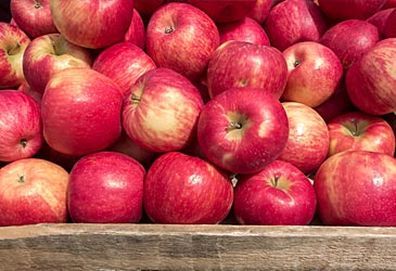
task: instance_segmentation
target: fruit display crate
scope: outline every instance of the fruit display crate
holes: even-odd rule
[[[165,225],[143,224],[40,224],[28,226],[6,227],[0,228],[0,271],[15,270],[104,270],[234,270],[396,270],[396,228],[386,227],[334,227],[314,225],[310,226],[248,226],[226,225]]]

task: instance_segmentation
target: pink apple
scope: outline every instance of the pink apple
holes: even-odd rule
[[[9,164],[0,169],[0,225],[4,226],[33,224],[42,223],[65,223],[67,218],[67,210],[66,199],[69,176],[65,170],[56,164],[40,159],[29,158],[19,160]]]
[[[143,15],[148,16],[152,14],[155,10],[159,8],[164,1],[165,0],[134,0],[135,7],[139,13],[140,12]]]
[[[236,41],[228,41],[220,46],[214,53],[208,65],[207,78],[210,97],[213,97],[231,88],[242,88],[246,87],[259,88],[263,89],[263,92],[270,94],[279,100],[284,90],[287,80],[287,67],[286,62],[281,52],[272,47],[252,44],[248,42]]]
[[[284,50],[295,43],[305,41],[318,41],[327,28],[326,22],[317,5],[310,0],[286,0],[273,7],[265,23],[266,29],[272,45],[273,46],[283,51]]]
[[[212,162],[218,166],[234,173],[241,173],[246,174],[255,173],[261,170],[280,155],[286,145],[288,134],[288,123],[286,113],[279,101],[270,95],[260,89],[246,88],[241,89],[230,89],[215,97],[206,104],[200,115],[198,126],[198,140],[200,148],[204,155]]]
[[[330,141],[329,156],[333,155],[340,152],[349,150],[357,151],[359,150],[384,153],[393,156],[395,151],[395,136],[391,127],[383,118],[375,117],[358,112],[350,112],[337,117],[331,121],[330,121],[328,125],[330,137]]]
[[[268,37],[263,28],[255,21],[249,17],[245,17],[245,18],[239,21],[223,24],[218,27],[220,34],[220,43],[223,43],[229,40],[235,40],[248,42],[259,45],[264,45],[268,46],[270,45]]]
[[[248,17],[249,17],[257,21],[258,23],[263,24],[269,13],[272,7],[273,1],[271,0],[257,0],[255,5],[253,9],[248,13]]]
[[[56,33],[41,36],[33,40],[26,49],[23,59],[23,69],[26,80],[30,86],[38,92],[43,93],[48,82],[54,74],[66,69],[73,68],[90,68],[92,60],[91,59],[90,52],[86,49],[75,45],[66,40],[62,35]]]
[[[384,37],[385,33],[385,26],[388,19],[390,15],[394,10],[394,8],[389,8],[387,9],[381,10],[376,13],[369,18],[368,17],[367,22],[377,27],[378,31],[380,34],[380,36]]]
[[[287,114],[289,125],[289,134],[287,143],[284,149],[278,159],[291,163],[306,174],[313,172],[320,166],[327,156],[329,148],[329,132],[326,123],[318,113],[313,109],[303,104],[292,102],[284,102],[283,106]]]
[[[189,144],[193,135],[199,115],[203,106],[203,102],[199,92],[195,86],[186,78],[170,69],[160,68],[149,71],[139,78],[127,96],[125,100],[123,111],[123,127],[130,138],[139,145],[153,152],[166,152],[180,150]]]
[[[143,49],[145,48],[145,38],[146,40],[145,26],[143,21],[139,13],[135,8],[134,11],[131,23],[128,30],[126,34],[125,33],[124,41],[131,42],[139,47]]]
[[[315,107],[326,101],[335,91],[341,81],[343,73],[343,69],[340,61],[333,51],[326,47],[316,42],[301,42],[293,45],[284,51],[283,54],[286,60],[289,72],[287,84],[283,94],[283,99],[296,102],[303,103],[311,107]]]
[[[131,23],[133,14],[134,0],[114,0],[110,1],[106,0],[77,1],[73,0],[50,0],[50,6],[51,12],[55,26],[66,39],[75,44],[84,47],[96,49],[105,47],[113,44],[122,41]]]
[[[324,12],[328,16],[333,19],[339,20],[356,19],[367,19],[376,12],[385,4],[387,0],[319,0],[318,2],[320,7]]]
[[[391,8],[396,8],[396,0],[387,0],[384,6],[383,7],[384,9]]]
[[[134,44],[128,42],[124,42],[112,46],[106,49],[99,54],[94,63],[93,69],[105,75],[113,80],[121,89],[123,93],[127,93],[139,77],[148,71],[156,68],[154,61],[141,49]]]
[[[385,24],[384,29],[384,33],[385,37],[390,38],[396,38],[396,9],[394,9],[392,13],[389,16]]]
[[[327,225],[345,225],[368,226],[396,226],[396,206],[395,202],[396,192],[396,160],[392,157],[388,155],[379,153],[362,151],[347,151],[332,156],[324,162],[316,174],[314,187],[317,195],[319,214],[323,223]]]
[[[23,55],[26,48],[30,42],[30,39],[17,27],[6,23],[0,22],[0,53],[1,51],[0,60],[0,88],[6,88],[17,87],[24,82],[23,67],[22,69]]]
[[[396,111],[396,75],[395,77],[396,63],[394,60],[396,57],[396,38],[380,41],[377,45],[372,48],[350,68],[346,76],[346,82],[347,90],[353,104],[361,110],[369,114],[376,115],[382,115]]]
[[[10,5],[12,17],[20,28],[28,35],[33,38],[41,36],[47,34],[54,33],[58,32],[53,22],[50,9],[50,0],[11,0]]]
[[[220,222],[225,219],[231,208],[233,197],[233,187],[226,174],[217,169],[209,163],[199,158],[176,152],[170,152],[159,157],[153,164],[149,170],[145,179],[144,190],[144,208],[149,218],[155,223],[188,224],[215,224]]]
[[[38,103],[32,98],[22,92],[11,90],[0,90],[0,161],[9,162],[24,158],[32,157],[38,152],[41,147],[43,142],[42,131],[42,123],[40,115],[40,108]]]
[[[241,177],[236,186],[234,198],[234,213],[238,222],[242,224],[271,225],[305,225],[310,223],[313,219],[316,208],[316,200],[315,191],[309,180],[301,171],[291,164],[283,161],[274,161],[256,174]]]
[[[44,136],[48,144],[55,150],[64,154],[78,156],[98,151],[106,148],[113,144],[119,137],[121,130],[121,120],[122,96],[121,91],[118,86],[105,76],[91,69],[71,68],[55,74],[47,85],[42,100],[41,106],[44,131]]]
[[[375,26],[365,21],[357,20],[347,20],[336,25],[329,29],[322,37],[320,41],[322,44],[332,49],[342,62],[344,68],[347,69],[355,62],[361,58],[361,56],[376,44],[380,38],[378,30]]]

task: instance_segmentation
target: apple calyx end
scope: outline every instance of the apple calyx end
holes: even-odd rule
[[[24,138],[20,140],[19,144],[24,148],[26,148],[28,141],[28,140]]]
[[[170,34],[174,32],[175,30],[176,29],[172,26],[166,26],[165,31],[164,29],[165,34]]]
[[[42,3],[41,5],[40,1],[36,0],[34,2],[34,7],[35,9],[39,9],[42,8]]]
[[[24,175],[20,175],[22,176],[18,176],[17,182],[20,183],[24,183],[25,182],[25,178]]]

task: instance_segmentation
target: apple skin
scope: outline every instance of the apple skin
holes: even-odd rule
[[[152,15],[147,28],[146,45],[146,51],[160,68],[161,67],[172,69],[194,81],[198,79],[206,69],[210,57],[219,44],[219,33],[215,24],[205,13],[191,5],[182,3],[170,3],[163,6]]]
[[[272,7],[273,1],[271,0],[257,0],[255,5],[253,9],[249,12],[247,16],[257,21],[258,23],[263,24],[269,13]]]
[[[314,216],[316,208],[316,200],[315,191],[312,185],[306,176],[297,168],[291,164],[283,161],[276,160],[268,165],[261,171],[253,175],[242,176],[235,189],[234,200],[234,213],[237,220],[240,224],[263,225],[306,225],[310,223]]]
[[[156,65],[152,59],[139,47],[129,42],[124,42],[113,45],[101,52],[96,59],[93,65],[93,69],[105,75],[114,81],[121,89],[125,95],[135,83],[139,77],[148,71],[156,68]]]
[[[143,182],[145,174],[144,168],[135,160],[126,155],[113,152],[99,152],[85,156],[75,164],[70,174],[70,180],[67,199],[68,208],[72,222],[83,223],[135,223],[139,222],[142,216],[143,204]]]
[[[150,15],[161,6],[164,1],[165,0],[134,0],[134,3],[135,7],[139,13],[145,16],[149,16]]]
[[[380,41],[357,61],[348,71],[346,75],[346,85],[349,96],[354,105],[363,112],[374,115],[383,115],[396,111],[396,88],[394,87],[396,84],[396,77],[394,72],[396,69],[396,62],[392,60],[396,59],[396,38],[391,38]]]
[[[34,156],[39,150],[43,144],[42,127],[42,123],[40,113],[40,106],[34,99],[19,91],[11,90],[0,90],[0,123],[3,125],[0,125],[0,161],[7,162],[11,162],[16,160]]]
[[[19,86],[25,81],[22,66],[24,53],[30,41],[27,35],[21,30],[17,27],[6,23],[0,22],[0,89],[10,88]]]
[[[33,98],[37,103],[41,105],[41,101],[43,93],[35,90],[31,88],[28,83],[25,82],[19,86],[17,90],[22,92]]]
[[[29,0],[11,0],[10,4],[10,8],[12,17],[20,28],[29,36],[33,38],[52,33],[56,33],[58,32],[53,22],[51,13],[50,8],[50,0],[37,0],[33,1]]]
[[[26,80],[31,87],[37,91],[43,93],[48,82],[54,74],[66,69],[73,68],[90,68],[92,63],[90,52],[86,49],[75,45],[69,42],[62,36],[58,33],[43,35],[33,40],[26,49],[23,58],[23,69]]]
[[[385,37],[390,38],[396,38],[396,9],[394,9],[392,13],[389,16],[384,27],[384,33]]]
[[[71,68],[55,74],[49,82],[42,97],[41,112],[43,123],[44,138],[50,147],[61,153],[74,156],[83,155],[101,150],[106,148],[113,144],[118,138],[121,132],[121,112],[123,99],[120,88],[107,77],[91,69]]]
[[[350,150],[353,151],[367,151],[383,153],[393,156],[395,151],[395,136],[391,127],[383,118],[375,117],[359,112],[350,112],[337,117],[328,123],[330,139],[329,157],[337,153]]]
[[[327,100],[335,91],[341,82],[343,74],[343,70],[341,62],[332,50],[316,42],[308,42],[297,43],[286,49],[283,53],[287,63],[289,73],[286,87],[282,96],[284,100],[302,103],[311,107],[318,106]]]
[[[396,0],[387,0],[385,5],[383,7],[384,9],[391,8],[396,8]]]
[[[263,28],[254,20],[248,17],[246,17],[239,21],[234,22],[220,25],[218,27],[220,34],[220,42],[221,44],[229,40],[235,40],[249,42],[254,44],[261,45],[269,46],[270,44],[268,37]]]
[[[327,125],[320,115],[313,109],[301,103],[289,102],[283,102],[283,106],[287,114],[289,125],[289,134],[287,143],[278,159],[291,163],[307,175],[318,168],[326,158],[329,150],[329,133]]]
[[[319,6],[326,15],[331,18],[337,20],[360,19],[367,19],[383,7],[387,0],[318,0]]]
[[[64,169],[57,165],[46,160],[31,158],[16,161],[9,164],[0,169],[0,226],[22,225],[42,223],[65,223],[67,219],[67,207],[66,200],[69,175]]]
[[[72,0],[50,0],[50,6],[51,12],[55,26],[66,39],[75,44],[84,47],[94,49],[106,47],[115,43],[122,41],[131,23],[133,14],[134,0],[115,0],[111,1],[105,0],[78,1]]]
[[[219,223],[225,219],[231,208],[233,200],[233,187],[226,174],[204,160],[177,152],[171,152],[162,155],[153,163],[146,176],[144,186],[144,208],[150,220],[156,223],[181,224],[214,224]]]
[[[367,22],[372,24],[372,25],[376,26],[380,34],[381,38],[385,37],[385,28],[387,20],[392,12],[394,11],[394,8],[390,8],[382,10],[381,10],[376,13],[366,20]]]
[[[327,23],[320,10],[316,4],[309,0],[287,0],[278,4],[271,9],[270,13],[265,22],[266,31],[270,39],[271,45],[282,51],[289,47],[295,43],[305,41],[318,41],[327,28]]]
[[[139,78],[128,94],[125,99],[122,116],[124,129],[130,138],[136,143],[148,150],[154,152],[165,152],[181,150],[188,145],[195,131],[196,124],[203,105],[203,101],[197,88],[185,77],[172,70],[163,68],[160,68],[149,71]]]
[[[133,16],[129,28],[124,37],[124,41],[131,42],[136,45],[142,49],[146,48],[145,47],[145,42],[146,38],[145,27],[142,17],[136,9],[134,9]]]
[[[376,45],[376,44],[380,39],[380,35],[377,27],[365,21],[352,19],[353,20],[347,20],[337,24],[324,33],[320,41],[324,45],[330,48],[338,56],[342,63],[344,68],[347,69],[355,62],[360,59],[363,54]]]
[[[363,151],[346,151],[332,156],[323,163],[315,176],[314,185],[317,197],[319,214],[322,222],[326,225],[371,226],[396,226],[396,206],[395,202],[396,188],[396,160],[392,157],[386,154]]]
[[[244,88],[240,89],[230,89],[215,97],[205,105],[201,113],[198,124],[198,140],[201,151],[207,159],[222,168],[234,173],[248,174],[255,173],[261,170],[268,164],[276,159],[281,154],[286,144],[289,130],[286,113],[281,104],[278,100],[259,89],[249,88]]]
[[[267,46],[263,46],[252,44],[248,42],[237,41],[233,40],[222,44],[213,54],[208,66],[207,75],[207,79],[209,94],[212,98],[231,88],[245,88],[243,87],[259,88],[278,99],[281,97],[287,82],[287,65],[282,53],[275,48]]]

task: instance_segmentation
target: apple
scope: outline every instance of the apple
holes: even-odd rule
[[[249,17],[245,17],[245,18],[239,21],[223,24],[218,27],[220,35],[220,43],[223,43],[229,40],[235,40],[248,42],[259,45],[264,45],[268,46],[270,45],[268,37],[263,28],[255,21]]]
[[[33,40],[28,46],[25,51],[23,59],[23,69],[26,81],[36,91],[43,93],[48,82],[54,74],[66,69],[73,68],[90,68],[92,62],[90,52],[86,49],[75,45],[66,40],[63,36],[58,33],[43,35]]]
[[[236,41],[228,41],[220,46],[213,54],[208,66],[207,75],[208,88],[210,96],[213,97],[231,88],[242,88],[246,87],[257,88],[261,88],[265,92],[272,95],[279,100],[287,82],[287,65],[282,53],[273,47],[257,45],[248,42]]]
[[[139,13],[136,9],[134,9],[133,16],[129,28],[124,37],[124,41],[131,42],[136,45],[142,49],[146,48],[145,47],[145,41],[146,37],[145,32],[145,26],[143,21]]]
[[[297,43],[286,49],[283,53],[287,63],[289,73],[286,87],[283,94],[283,99],[287,101],[292,101],[302,103],[311,107],[318,106],[327,100],[335,91],[342,79],[343,71],[342,64],[334,52],[330,49],[316,42],[308,42]]]
[[[83,155],[101,150],[106,148],[113,144],[118,138],[121,132],[121,113],[123,98],[120,88],[107,77],[91,69],[77,68],[72,68],[56,73],[52,78],[47,85],[43,96],[41,105],[43,124],[44,137],[50,147],[61,153],[74,156]]]
[[[0,60],[0,88],[8,88],[17,87],[23,83],[25,79],[24,78],[22,65],[24,52],[30,41],[24,32],[17,27],[6,23],[0,22],[0,53],[1,51]]]
[[[33,38],[52,33],[56,33],[58,32],[53,22],[50,9],[50,0],[11,0],[10,4],[10,8],[12,17],[20,28],[28,35]]]
[[[396,111],[396,75],[394,71],[396,70],[396,62],[392,60],[396,59],[396,38],[380,41],[357,61],[349,70],[346,75],[346,84],[348,93],[351,100],[356,107],[362,111],[374,115],[382,115]]]
[[[258,23],[263,24],[269,13],[272,7],[273,1],[271,0],[257,0],[255,5],[253,9],[249,12],[247,16],[257,21]]]
[[[34,156],[38,152],[41,147],[43,142],[42,131],[42,123],[40,115],[40,108],[38,103],[31,97],[19,91],[11,90],[0,90],[0,161],[9,162]]]
[[[73,0],[50,0],[50,6],[51,12],[55,26],[66,39],[75,44],[80,46],[94,49],[106,47],[115,43],[122,41],[131,23],[133,14],[134,0],[114,0],[110,1],[106,0],[77,1]]]
[[[39,104],[41,104],[41,101],[43,93],[33,89],[29,84],[25,82],[26,83],[21,84],[18,88],[18,90],[26,94],[31,97]]]
[[[328,123],[330,139],[329,157],[337,153],[350,150],[359,151],[357,150],[384,153],[393,156],[395,151],[395,136],[391,127],[383,118],[375,117],[359,112],[350,112],[337,117]]]
[[[396,192],[396,180],[395,176],[396,160],[392,157],[386,154],[363,151],[347,151],[336,154],[325,161],[319,169],[315,177],[314,184],[317,197],[319,214],[323,224],[330,225],[369,226],[396,226],[396,206],[395,202]]]
[[[146,45],[147,52],[153,59],[159,67],[172,69],[194,81],[198,79],[206,69],[209,59],[214,51],[219,46],[219,34],[216,26],[212,20],[202,11],[188,4],[182,3],[170,3],[163,6],[152,15],[147,28]]]
[[[160,7],[164,1],[165,0],[134,0],[134,4],[137,11],[143,15],[147,16],[151,15],[154,11]]]
[[[375,26],[365,21],[352,19],[354,20],[347,20],[337,24],[328,30],[322,37],[320,41],[322,44],[330,48],[338,56],[342,63],[344,68],[347,69],[355,62],[360,59],[363,54],[376,45],[376,44],[380,39],[379,31]]]
[[[359,19],[367,19],[383,7],[387,0],[319,0],[318,2],[320,7],[325,14],[331,18],[336,20]]]
[[[40,159],[28,158],[13,162],[5,166],[0,169],[0,226],[22,225],[42,223],[65,223],[67,219],[67,210],[66,199],[69,176],[65,170],[56,164]]]
[[[156,223],[181,224],[215,224],[224,220],[229,212],[233,201],[233,187],[226,174],[204,160],[177,152],[169,152],[159,157],[150,168],[146,176],[144,186],[144,208],[150,220]]]
[[[315,191],[312,185],[306,176],[297,168],[289,163],[277,160],[269,164],[262,170],[256,174],[244,176],[239,180],[235,189],[234,200],[234,213],[237,220],[240,224],[269,225],[306,225],[310,223],[314,216],[316,208],[316,200]]]
[[[318,41],[327,28],[327,24],[326,21],[317,5],[310,0],[287,0],[278,4],[272,8],[265,22],[266,31],[270,39],[271,45],[283,51],[295,43],[305,41]]]
[[[93,69],[105,75],[113,80],[121,89],[124,94],[129,91],[139,77],[148,71],[156,68],[154,61],[140,48],[134,44],[129,42],[124,42],[113,45],[101,52],[96,59],[93,65]]]
[[[201,113],[198,124],[198,140],[200,148],[202,152],[208,160],[220,167],[234,173],[249,174],[258,172],[271,162],[278,158],[286,145],[288,134],[288,123],[286,114],[280,102],[272,96],[259,89],[249,88],[237,88],[228,90],[215,97],[205,105]]]
[[[368,17],[367,22],[377,27],[378,31],[379,32],[381,37],[384,37],[385,35],[385,26],[388,19],[390,15],[394,10],[394,8],[389,8],[387,9],[381,10],[376,13],[369,18]]]
[[[384,9],[391,8],[396,8],[396,0],[387,0],[384,6],[383,7]]]
[[[394,9],[392,13],[389,16],[385,24],[384,29],[384,33],[385,37],[390,38],[396,38],[396,9]]]
[[[287,143],[278,159],[292,164],[306,174],[308,174],[316,170],[323,162],[326,158],[328,153],[330,140],[327,125],[320,115],[313,109],[301,103],[289,102],[284,102],[283,106],[287,114],[289,125],[289,133]]]

